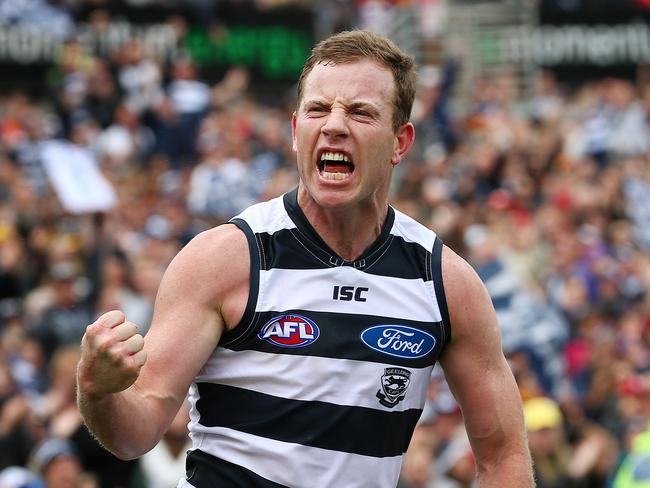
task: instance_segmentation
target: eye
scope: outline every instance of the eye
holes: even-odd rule
[[[314,105],[306,107],[306,112],[309,114],[322,114],[327,113],[329,109],[326,107],[322,105]]]
[[[349,108],[348,114],[354,118],[363,119],[371,119],[376,118],[377,114],[373,109],[367,106],[363,105],[353,106]]]

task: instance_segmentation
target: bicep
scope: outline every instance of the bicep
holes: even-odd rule
[[[145,394],[156,398],[163,403],[167,415],[173,416],[187,394],[189,386],[218,343],[225,326],[221,311],[222,306],[240,273],[227,268],[226,258],[233,250],[239,250],[239,237],[231,235],[221,238],[221,236],[199,236],[176,256],[164,274],[157,294],[152,325],[145,338],[145,349],[147,353],[147,360],[135,386]],[[232,228],[226,233],[233,233]]]
[[[488,457],[494,449],[502,448],[509,444],[519,445],[524,441],[523,420],[520,396],[513,376],[502,351],[498,326],[490,298],[480,280],[468,264],[446,250],[447,255],[443,262],[443,276],[454,338],[440,360],[448,382],[462,409],[468,434],[478,457]]]

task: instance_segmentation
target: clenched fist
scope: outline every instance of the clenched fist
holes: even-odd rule
[[[78,388],[86,395],[99,398],[125,390],[135,382],[146,359],[146,353],[143,349],[145,339],[137,332],[137,328],[134,323],[127,321],[123,312],[115,310],[105,313],[87,328],[81,343],[81,359],[78,366],[77,373]]]

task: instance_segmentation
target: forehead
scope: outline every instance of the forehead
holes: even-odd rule
[[[303,101],[314,99],[338,100],[345,103],[358,102],[369,102],[379,105],[391,105],[393,98],[395,86],[392,72],[386,67],[382,66],[371,60],[363,59],[354,62],[335,64],[326,64],[322,63],[316,64],[305,80],[303,95]]]

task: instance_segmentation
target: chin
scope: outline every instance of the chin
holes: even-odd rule
[[[356,200],[354,193],[348,188],[324,188],[320,186],[310,193],[312,198],[320,207],[331,209],[344,209],[354,204]]]

